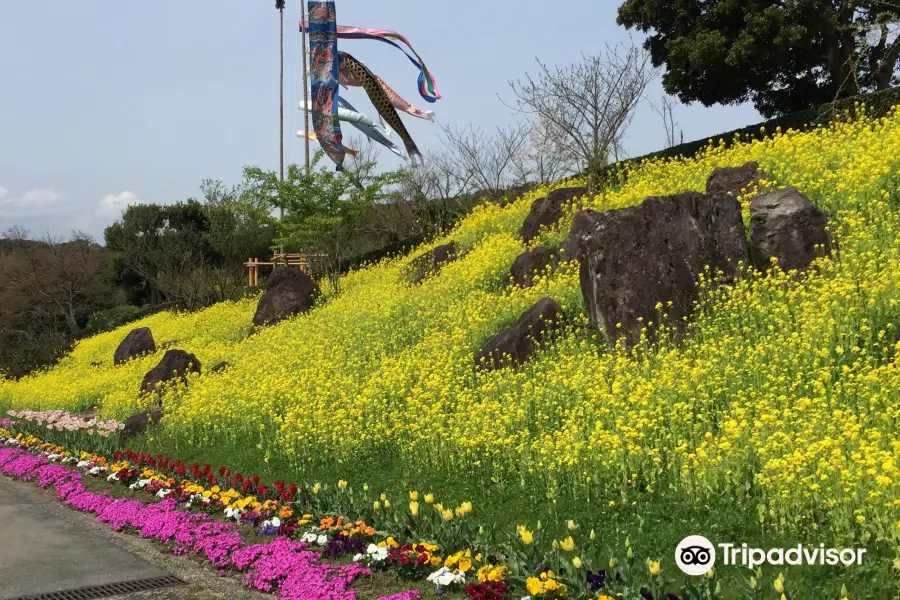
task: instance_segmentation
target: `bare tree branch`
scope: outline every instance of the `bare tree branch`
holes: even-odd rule
[[[538,60],[539,70],[537,76],[526,75],[524,80],[510,81],[509,85],[515,98],[515,111],[535,116],[553,146],[553,151],[558,155],[577,162],[580,168],[592,174],[600,167],[608,164],[611,154],[617,151],[633,119],[636,108],[644,96],[647,87],[658,74],[650,62],[649,54],[642,47],[633,45],[621,49],[607,48],[606,55],[590,56],[582,55],[582,61],[565,67],[550,67]]]

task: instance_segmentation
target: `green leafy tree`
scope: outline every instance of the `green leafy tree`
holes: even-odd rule
[[[666,91],[686,102],[700,101],[705,106],[751,101],[762,115],[772,117],[863,92],[884,89],[897,84],[900,43],[897,33],[900,3],[881,0],[677,0],[627,0],[619,7],[617,23],[650,34],[645,44],[655,67],[666,65],[663,84]]]
[[[340,174],[320,164],[325,155],[319,150],[312,159],[309,178],[298,164],[289,165],[284,180],[280,180],[276,173],[249,166],[244,170],[246,194],[250,205],[283,210],[283,218],[277,222],[275,243],[291,249],[325,255],[322,265],[336,290],[341,264],[356,251],[355,239],[364,232],[364,216],[370,208],[389,199],[388,187],[400,183],[402,176],[399,172],[375,173],[375,160],[357,157]]]

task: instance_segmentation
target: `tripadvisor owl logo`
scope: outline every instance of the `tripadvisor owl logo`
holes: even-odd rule
[[[806,546],[799,544],[795,547],[762,549],[749,546],[745,543],[718,543],[721,553],[722,565],[738,565],[753,569],[761,564],[776,565],[810,565],[833,566],[840,564],[847,566],[863,564],[867,550],[863,548],[826,548],[823,543],[817,546]],[[703,536],[692,535],[683,539],[677,546],[675,552],[676,565],[686,574],[693,576],[705,575],[715,565],[717,556],[715,545]]]
[[[687,575],[697,576],[705,574],[715,565],[716,557],[715,547],[707,538],[697,535],[692,535],[683,539],[675,549],[675,560],[678,567]]]

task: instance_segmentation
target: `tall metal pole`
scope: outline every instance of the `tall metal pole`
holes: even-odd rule
[[[280,181],[284,182],[284,11],[282,8],[280,11]],[[283,204],[280,208],[280,220],[283,219],[284,213]]]
[[[309,96],[308,80],[307,35],[306,27],[307,21],[307,5],[305,0],[300,0],[301,7],[302,55],[303,96],[304,100],[303,110],[304,114],[304,130],[308,135],[309,130],[309,112],[308,108]],[[310,175],[310,144],[309,135],[304,136],[305,150],[305,174],[308,179]]]

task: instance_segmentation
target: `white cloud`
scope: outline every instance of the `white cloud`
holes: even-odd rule
[[[40,188],[30,190],[20,197],[11,196],[8,190],[0,185],[0,215],[10,217],[33,217],[53,214],[58,215],[60,207],[67,201],[66,196],[50,188]]]
[[[127,190],[115,195],[107,194],[99,201],[96,213],[97,217],[110,218],[117,218],[121,216],[125,209],[129,206],[140,202],[135,193]]]

